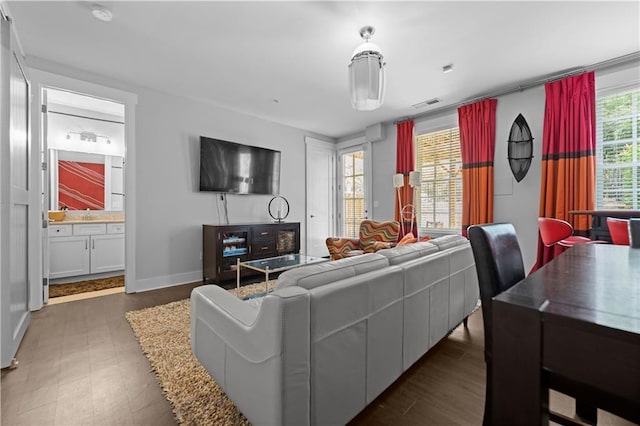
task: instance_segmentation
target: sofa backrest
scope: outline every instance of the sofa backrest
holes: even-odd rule
[[[435,245],[428,242],[417,242],[419,243],[414,243],[378,251],[377,253],[385,256],[388,260],[390,265],[396,265],[431,254],[439,251],[439,248]]]
[[[328,262],[310,265],[286,271],[279,276],[275,289],[279,289],[294,286],[299,286],[309,290],[313,288],[383,268],[389,266],[389,262],[386,257],[376,253],[371,253],[358,256],[350,257]]]
[[[453,235],[447,235],[439,237],[429,240],[429,242],[437,246],[438,246],[439,250],[445,250],[457,246],[462,245],[470,243],[467,238],[461,235],[455,234]]]
[[[403,294],[404,282],[402,270],[397,266],[389,266],[311,289],[310,319],[311,375],[311,425],[344,425],[388,387],[403,372]]]

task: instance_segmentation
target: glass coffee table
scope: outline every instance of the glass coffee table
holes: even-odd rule
[[[280,272],[302,266],[329,261],[329,259],[325,258],[308,256],[303,254],[288,254],[275,257],[246,261],[241,261],[238,257],[237,262],[237,288],[240,288],[240,284],[241,268],[248,268],[265,274],[265,292],[269,291],[268,285],[269,279],[269,275],[272,273]]]

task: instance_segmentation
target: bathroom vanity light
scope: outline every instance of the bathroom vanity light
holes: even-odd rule
[[[103,135],[99,135],[92,132],[68,132],[66,136],[67,141],[73,137],[70,135],[78,135],[79,141],[83,141],[98,143],[98,138],[104,138],[106,143],[109,144],[111,143],[109,137]]]

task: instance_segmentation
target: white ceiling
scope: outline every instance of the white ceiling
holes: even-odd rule
[[[428,112],[568,69],[590,65],[640,51],[640,1],[532,2],[454,2],[290,2],[151,1],[101,2],[114,13],[111,23],[98,22],[90,12],[91,2],[69,1],[5,2],[15,22],[28,66],[52,62],[146,87],[208,102],[244,113],[337,138],[362,132],[368,125]],[[347,64],[354,49],[361,41],[358,31],[364,24],[376,27],[373,41],[380,46],[387,62],[387,88],[384,106],[374,112],[352,111],[347,90]],[[414,109],[411,105],[436,97],[443,101],[435,106]],[[442,66],[452,63],[455,71],[444,75]]]

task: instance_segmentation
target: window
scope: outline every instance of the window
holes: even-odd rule
[[[460,136],[458,127],[423,134],[416,136],[416,168],[421,174],[421,185],[419,189],[419,195],[414,202],[417,212],[418,228],[460,231],[462,212],[462,162],[460,148]]]
[[[364,183],[365,158],[364,151],[360,150],[341,155],[343,199],[342,200],[343,209],[342,216],[342,226],[343,230],[342,235],[353,238],[357,238],[359,233],[359,227],[361,222],[365,217],[365,196]]]
[[[597,100],[596,153],[596,207],[600,209],[638,209],[640,205],[640,155],[639,151],[640,117],[640,88],[634,87],[599,96]]]

